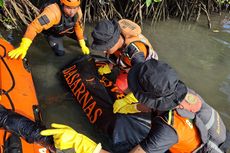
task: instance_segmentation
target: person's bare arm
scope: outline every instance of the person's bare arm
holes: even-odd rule
[[[98,153],[110,153],[108,151],[101,149],[102,150]]]
[[[138,145],[132,149],[129,153],[146,153],[142,148],[140,145]]]

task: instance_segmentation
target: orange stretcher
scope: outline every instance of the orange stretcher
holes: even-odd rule
[[[8,42],[2,38],[0,38],[0,96],[0,104],[1,104],[8,109],[11,109],[16,112],[34,121],[37,121],[41,119],[38,107],[38,103],[32,78],[28,65],[25,60],[18,59],[18,60],[13,59],[9,59],[7,55],[8,52],[15,48]],[[18,137],[21,147],[22,153],[49,153],[48,149],[43,147],[38,144],[31,144],[27,143],[24,139]],[[7,142],[8,147],[14,147],[15,143],[13,141],[12,146],[10,146],[12,141],[8,140],[12,137],[11,133],[7,132],[2,128],[0,128],[0,153],[7,152],[6,142]]]

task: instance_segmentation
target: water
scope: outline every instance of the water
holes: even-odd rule
[[[144,25],[144,33],[149,38],[159,55],[159,59],[163,60],[175,68],[184,82],[191,88],[198,92],[206,101],[209,104],[218,110],[228,128],[230,127],[230,115],[229,111],[230,105],[230,44],[230,21],[225,21],[219,17],[213,17],[213,29],[209,29],[202,23],[180,23],[174,20],[159,23],[154,27],[150,27],[148,23]]]
[[[143,33],[148,38],[159,55],[159,59],[163,60],[168,63],[177,70],[181,78],[188,86],[196,91],[212,106],[217,110],[218,110],[226,125],[230,130],[230,114],[229,110],[230,106],[230,33],[229,17],[221,16],[212,17],[213,30],[208,29],[205,17],[198,23],[180,23],[174,20],[170,20],[166,22],[160,22],[154,27],[150,26],[150,22],[145,22]],[[37,96],[42,109],[43,114],[42,114],[44,123],[49,127],[51,123],[61,123],[69,125],[78,131],[88,136],[97,142],[101,142],[105,147],[109,147],[108,141],[106,136],[97,133],[93,127],[88,121],[85,115],[79,105],[74,100],[64,84],[60,74],[61,69],[82,52],[75,41],[65,38],[64,43],[66,50],[66,55],[63,57],[56,57],[41,34],[34,41],[27,54],[32,70]],[[93,27],[92,25],[87,25],[85,33],[89,38]],[[15,44],[16,47],[22,35],[14,34]],[[92,40],[90,37],[89,39],[90,43]],[[8,34],[3,32],[4,35]]]

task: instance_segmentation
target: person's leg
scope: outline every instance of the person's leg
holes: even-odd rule
[[[56,37],[52,35],[45,35],[46,38],[50,46],[54,52],[57,56],[63,56],[65,53],[63,43],[63,38],[61,37]]]

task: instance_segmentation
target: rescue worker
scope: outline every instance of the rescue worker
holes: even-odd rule
[[[158,59],[158,56],[147,39],[141,34],[141,30],[140,26],[130,20],[124,19],[118,21],[112,20],[104,20],[98,23],[95,27],[91,35],[92,35],[93,41],[91,47],[93,50],[100,51],[104,51],[111,62],[111,64],[107,64],[99,68],[98,72],[102,75],[111,73],[111,69],[112,69],[114,65],[117,65],[121,70],[119,74],[116,79],[116,84],[122,91],[126,90],[128,86],[127,81],[127,73],[132,65],[131,60],[135,54],[139,52],[143,52],[146,60],[151,58]]]
[[[152,125],[149,135],[133,150],[141,150],[144,152],[164,152],[168,150],[173,153],[188,152],[222,153],[226,151],[227,143],[229,143],[230,139],[229,135],[223,122],[217,111],[206,103],[196,92],[186,86],[178,77],[174,69],[164,62],[158,61],[152,59],[141,63],[137,63],[129,72],[128,79],[129,88],[140,103],[142,103],[153,110],[151,123]]]
[[[230,137],[229,132],[227,132],[226,128],[217,111],[206,103],[200,96],[191,89],[188,88],[178,77],[174,69],[173,69],[166,63],[152,59],[136,64],[129,72],[128,79],[129,87],[137,100],[152,109],[151,129],[147,137],[142,140],[139,144],[130,151],[130,153],[161,153],[165,152],[180,153],[190,152],[203,153],[221,153],[226,152],[229,147]],[[96,150],[102,146],[94,142],[85,136],[76,132],[68,126],[58,125],[53,124],[52,126],[57,129],[46,130],[41,132],[42,135],[54,135],[55,147],[62,149],[74,147],[77,153],[81,153],[85,152],[90,153],[102,153],[107,151],[102,149]]]
[[[49,43],[52,49],[57,56],[61,56],[65,54],[62,37],[66,35],[74,39],[79,41],[83,54],[89,54],[89,49],[86,45],[83,34],[82,16],[82,12],[80,6],[80,0],[52,0],[47,3],[40,15],[33,20],[29,25],[22,39],[19,47],[12,51],[8,53],[9,57],[17,59],[19,57],[23,59],[26,55],[27,51],[36,35],[39,33],[43,32]]]

